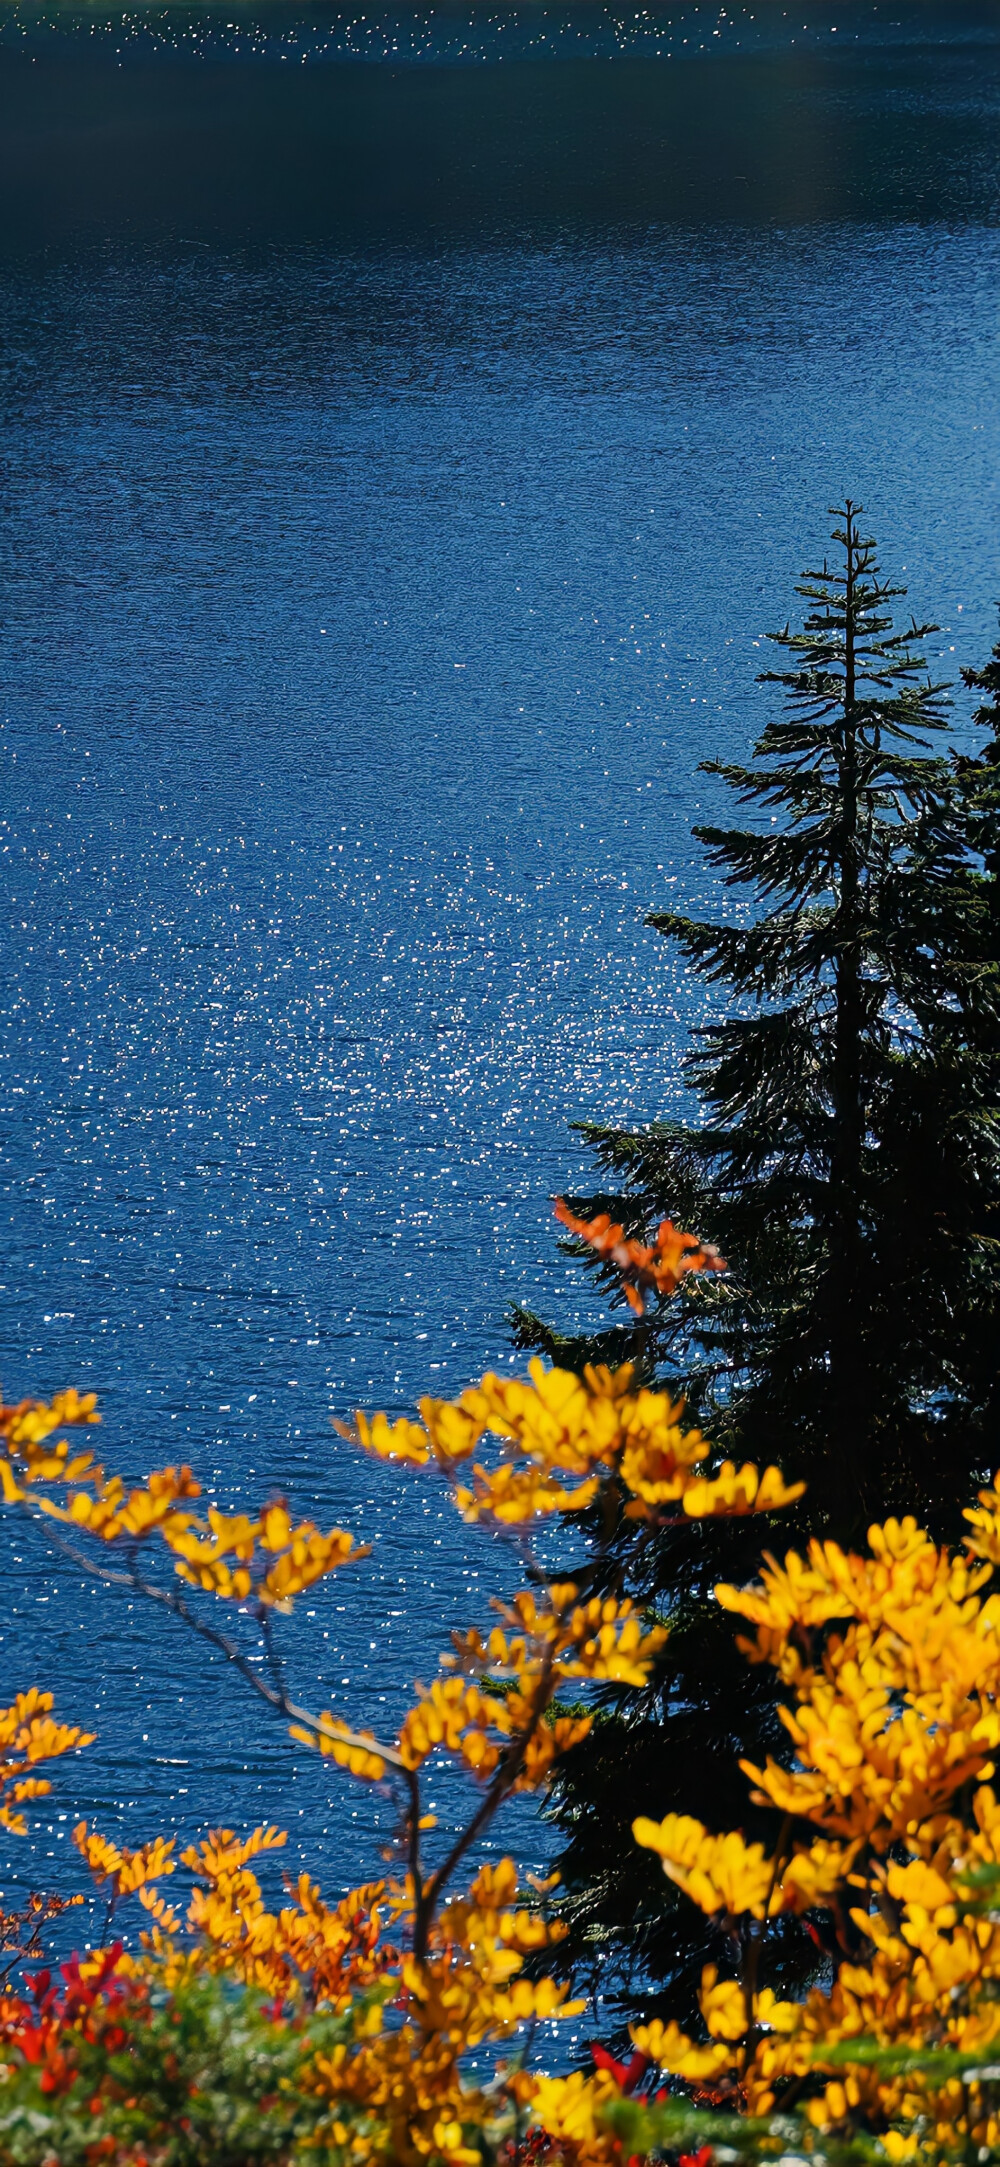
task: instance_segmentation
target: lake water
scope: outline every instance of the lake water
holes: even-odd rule
[[[372,1539],[373,1558],[301,1610],[284,1635],[300,1697],[388,1724],[452,1624],[477,1614],[514,1569],[419,1480],[359,1462],[328,1421],[355,1404],[403,1407],[510,1360],[503,1316],[515,1298],[569,1321],[595,1313],[553,1247],[550,1194],[581,1174],[573,1118],[647,1119],[678,1103],[676,1061],[701,1002],[642,920],[645,909],[713,899],[688,827],[714,800],[697,761],[746,751],[766,712],[754,675],[842,491],[861,497],[948,674],[987,651],[999,592],[997,455],[1000,436],[1000,10],[994,5],[736,11],[677,8],[622,15],[585,0],[578,7],[359,15],[150,11],[118,20],[6,9],[0,27],[0,307],[3,369],[2,808],[5,926],[1,1075],[5,1393],[99,1387],[105,1458],[130,1474],[183,1455],[224,1504],[286,1489],[298,1508]],[[277,1818],[332,1887],[367,1871],[389,1808],[288,1747],[205,1651],[52,1565],[18,1526],[3,1528],[3,1683],[53,1685],[63,1714],[99,1728],[4,1879],[64,1883],[68,1827],[81,1811],[128,1835]]]

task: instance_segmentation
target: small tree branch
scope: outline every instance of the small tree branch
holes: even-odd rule
[[[337,1729],[291,1700],[282,1685],[270,1685],[253,1666],[234,1640],[196,1615],[180,1595],[143,1578],[137,1571],[120,1571],[98,1563],[56,1531],[44,1517],[26,1501],[17,1508],[35,1525],[43,1526],[47,1540],[86,1573],[102,1582],[128,1590],[162,1606],[224,1655],[255,1692],[280,1714],[323,1738],[376,1755],[409,1779],[413,1772],[407,1769],[398,1750],[346,1728]]]
[[[553,1687],[551,1651],[548,1651],[532,1704],[530,1718],[521,1732],[510,1743],[480,1805],[422,1892],[421,1915],[415,1926],[414,1953],[421,1961],[426,1955],[427,1936],[441,1893],[462,1859],[510,1793],[523,1767],[529,1745],[538,1722],[552,1699]]]
[[[198,1617],[181,1595],[144,1578],[135,1566],[125,1571],[100,1563],[61,1534],[26,1498],[16,1508],[33,1524],[43,1529],[47,1541],[88,1576],[160,1605],[223,1655],[250,1687],[272,1710],[323,1739],[376,1755],[401,1776],[408,1790],[408,1866],[414,1890],[414,1952],[420,1962],[426,1959],[430,1931],[441,1894],[465,1855],[511,1792],[522,1769],[534,1730],[553,1697],[552,1652],[547,1653],[525,1729],[509,1742],[483,1800],[428,1883],[423,1882],[420,1855],[421,1796],[418,1772],[407,1766],[399,1750],[346,1728],[336,1729],[292,1700],[284,1687],[275,1652],[269,1641],[269,1619],[260,1623],[275,1683],[264,1678],[230,1636]]]

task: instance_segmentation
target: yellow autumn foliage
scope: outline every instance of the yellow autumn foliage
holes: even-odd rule
[[[114,1918],[136,1897],[143,1926],[118,1966],[167,1987],[203,1972],[224,1974],[292,2008],[332,2009],[349,2019],[349,2035],[310,2065],[309,2082],[339,2120],[342,2167],[470,2167],[528,2130],[555,2167],[620,2167],[625,2157],[674,2152],[695,2142],[699,2112],[725,2109],[730,2154],[765,2158],[794,2157],[987,2162],[1000,2152],[1000,1651],[1000,1489],[984,1489],[968,1511],[966,1543],[949,1550],[904,1517],[873,1528],[860,1555],[821,1540],[764,1561],[752,1587],[718,1586],[717,1601],[740,1622],[745,1657],[776,1672],[787,1748],[744,1768],[757,1831],[715,1829],[682,1812],[636,1819],[634,1837],[718,1934],[690,2029],[656,2020],[634,2027],[635,2064],[552,2076],[521,2065],[512,2049],[526,2028],[584,2009],[543,1960],[563,1936],[539,1885],[522,1890],[513,1860],[473,1855],[495,1812],[518,1791],[544,1796],[561,1756],[587,1735],[593,1691],[608,1683],[642,1688],[666,1638],[665,1626],[591,1579],[553,1580],[534,1561],[525,1586],[497,1604],[493,1623],[460,1629],[392,1737],[351,1730],[332,1709],[313,1715],[250,1670],[238,1646],[205,1621],[220,1597],[264,1635],[300,1593],[363,1556],[346,1530],[323,1531],[273,1499],[252,1515],[205,1509],[189,1469],[165,1467],[131,1489],[61,1437],[96,1421],[94,1400],[69,1394],[0,1411],[0,1486],[8,1508],[29,1514],[77,1558],[114,1558],[119,1576],[210,1636],[278,1712],[292,1738],[358,1780],[396,1785],[400,1816],[386,1874],[332,1902],[301,1872],[276,1901],[263,1861],[286,1847],[282,1830],[215,1830],[180,1852],[156,1834],[132,1850],[80,1821],[73,1838]],[[527,1378],[485,1377],[454,1401],[422,1400],[419,1422],[358,1415],[349,1433],[366,1450],[442,1476],[463,1519],[516,1530],[600,1503],[652,1527],[779,1510],[802,1493],[775,1469],[720,1463],[671,1397],[637,1384],[632,1370],[588,1369],[582,1377],[532,1362]],[[52,1718],[52,1695],[28,1691],[0,1712],[0,1824],[17,1834],[21,1805],[48,1784],[35,1770],[89,1741]],[[448,1835],[423,1808],[422,1780],[444,1755],[472,1779],[469,1819]],[[799,1920],[816,1945],[815,1984],[796,2001],[783,1994],[773,1956]]]
[[[532,1360],[526,1378],[504,1378],[490,1372],[453,1402],[426,1397],[419,1402],[420,1424],[357,1412],[353,1426],[337,1425],[376,1457],[437,1466],[451,1479],[456,1503],[465,1518],[521,1527],[546,1514],[580,1512],[592,1504],[604,1485],[615,1479],[626,1494],[627,1517],[657,1522],[668,1507],[691,1518],[776,1511],[802,1494],[804,1484],[784,1485],[777,1468],[735,1467],[727,1461],[711,1476],[703,1471],[711,1449],[699,1430],[683,1427],[683,1402],[642,1385],[633,1391],[634,1366],[587,1365],[582,1376]],[[495,1466],[473,1462],[471,1482],[457,1479],[456,1467],[468,1461],[487,1437],[500,1447]]]
[[[806,2150],[866,2141],[888,2160],[990,2159],[1000,2142],[1000,1867],[1000,1805],[993,1781],[1000,1734],[1000,1593],[991,1585],[1000,1554],[1000,1492],[989,1488],[966,1514],[972,1533],[959,1551],[936,1545],[909,1519],[871,1528],[867,1555],[854,1555],[827,1541],[764,1563],[759,1583],[747,1590],[720,1584],[718,1600],[756,1629],[742,1644],[750,1661],[772,1664],[790,1693],[782,1713],[792,1749],[788,1761],[744,1764],[753,1799],[784,1815],[777,1851],[678,1814],[635,1821],[636,1841],[657,1853],[668,1876],[708,1916],[719,1918],[742,1957],[722,1982],[714,1965],[703,1975],[701,2005],[708,2045],[669,2027],[637,2027],[635,2044],[666,2072],[696,2090],[710,2071],[717,2093],[754,2118],[780,2115],[794,2103]],[[770,1922],[788,1910],[808,1915],[834,1975],[796,2004],[757,1987]]]

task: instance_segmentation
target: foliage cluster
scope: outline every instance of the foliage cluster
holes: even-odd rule
[[[773,1511],[795,1498],[776,1470],[722,1463],[670,1395],[636,1386],[630,1367],[563,1373],[533,1361],[528,1378],[485,1377],[455,1401],[421,1400],[419,1422],[358,1415],[348,1433],[369,1453],[423,1466],[445,1481],[465,1521],[518,1531],[528,1584],[497,1605],[498,1623],[455,1633],[436,1678],[420,1692],[391,1743],[292,1701],[277,1661],[266,1675],[250,1659],[252,1633],[272,1656],[274,1622],[301,1594],[362,1556],[344,1530],[322,1531],[272,1499],[256,1517],[201,1508],[199,1486],[187,1467],[161,1468],[133,1487],[98,1463],[84,1435],[99,1419],[94,1399],[70,1391],[0,1411],[0,1484],[7,1509],[33,1519],[87,1573],[156,1603],[214,1644],[285,1720],[292,1737],[362,1782],[397,1784],[400,1809],[391,1873],[329,1904],[307,1874],[286,1882],[287,1902],[270,1909],[254,1862],[287,1841],[273,1826],[243,1838],[221,1828],[183,1851],[159,1835],[130,1850],[80,1821],[72,1838],[107,1901],[104,1947],[64,1968],[61,1986],[43,1971],[1,2003],[0,2156],[19,2161],[325,2157],[464,2167],[520,2136],[537,2112],[539,2079],[523,2063],[524,2028],[583,2010],[543,1959],[566,1929],[547,1915],[544,1884],[521,1891],[512,1859],[483,1863],[456,1894],[456,1875],[510,1795],[545,1792],[557,1761],[588,1733],[587,1693],[600,1684],[640,1688],[666,1633],[625,1597],[592,1591],[594,1557],[574,1582],[547,1577],[527,1546],[534,1525],[592,1508],[612,1527],[620,1507],[646,1528]],[[50,1787],[44,1765],[90,1742],[88,1734],[54,1720],[51,1695],[29,1689],[0,1714],[0,1812],[10,1833],[24,1830],[23,1808]],[[435,1820],[422,1809],[422,1773],[433,1756],[449,1756],[476,1786],[469,1819],[426,1860]],[[134,1896],[146,1917],[136,1949],[109,1939],[122,1902]],[[691,1270],[710,1260],[681,1235],[677,1253]],[[191,1882],[186,1912],[170,1899],[179,1869]],[[228,1606],[236,1633],[213,1622],[218,1604]],[[229,2135],[221,2134],[227,2090],[234,2098]]]
[[[269,1910],[253,1862],[286,1842],[279,1830],[215,1831],[180,1854],[159,1836],[130,1851],[79,1822],[73,1840],[108,1898],[108,1935],[122,1901],[135,1895],[148,1920],[135,1949],[117,1939],[51,1972],[29,1972],[0,1997],[0,2158],[28,2167],[107,2161],[129,2167],[302,2160],[464,2167],[499,2156],[608,2167],[626,2156],[775,2157],[942,2162],[1000,2151],[1000,1802],[993,1784],[1000,1734],[1000,1491],[987,1488],[969,1509],[962,1547],[937,1546],[910,1517],[872,1527],[864,1555],[817,1537],[745,1587],[719,1584],[717,1603],[751,1628],[738,1641],[745,1661],[775,1673],[791,1752],[744,1768],[755,1795],[781,1815],[774,1849],[680,1813],[635,1818],[633,1836],[709,1926],[714,1954],[700,1976],[698,2024],[636,2023],[627,2065],[595,2048],[593,2071],[546,2077],[524,2054],[524,2025],[578,2009],[544,1957],[565,1932],[536,1883],[523,1903],[512,1859],[482,1865],[458,1896],[445,1885],[505,1795],[542,1788],[588,1716],[558,1714],[558,1687],[611,1677],[640,1684],[664,1634],[621,1605],[542,1578],[510,1602],[490,1635],[457,1634],[439,1679],[419,1697],[392,1746],[318,1718],[291,1731],[367,1782],[397,1770],[403,1783],[400,1847],[407,1869],[328,1904],[306,1874],[286,1883],[287,1903]],[[710,1450],[667,1398],[602,1374],[584,1381],[534,1365],[530,1380],[487,1379],[454,1402],[424,1401],[422,1424],[357,1421],[369,1449],[442,1465],[465,1514],[578,1512],[593,1483],[619,1485],[650,1527],[674,1518],[777,1510],[796,1501],[775,1471],[704,1469]],[[4,1410],[8,1499],[23,1511],[33,1491],[71,1478],[89,1498],[107,1492],[107,1477],[53,1430],[95,1418],[91,1402]],[[50,1696],[28,1690],[0,1715],[0,1782],[9,1832],[50,1781],[36,1771],[90,1741],[52,1716]],[[433,1870],[420,1861],[420,1771],[436,1747],[459,1759],[479,1791],[470,1821]],[[814,1983],[796,1999],[777,1993],[768,1975],[787,1919],[803,1920],[815,1951]],[[179,1491],[160,1471],[118,1503],[144,1531],[138,1538],[100,1522],[103,1547],[172,1540],[145,1501]],[[455,1473],[488,1432],[508,1449],[491,1468],[477,1461],[471,1489]],[[311,1578],[312,1538],[302,1536],[299,1567],[284,1574],[286,1605]],[[180,1867],[191,1881],[185,1919],[163,1890]],[[556,1507],[549,1492],[555,1473],[577,1485]],[[351,1551],[327,1542],[328,1570],[341,1570]],[[189,1566],[188,1506],[175,1573]],[[470,2053],[486,2045],[491,2067],[470,2068]]]

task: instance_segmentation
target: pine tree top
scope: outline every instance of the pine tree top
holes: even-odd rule
[[[820,570],[805,573],[794,591],[812,605],[798,631],[789,623],[767,637],[794,659],[794,667],[761,671],[758,682],[783,686],[789,696],[785,715],[769,722],[755,748],[753,767],[712,761],[704,765],[754,799],[790,804],[799,816],[815,811],[822,800],[821,777],[853,755],[866,758],[866,784],[870,787],[891,782],[919,787],[926,763],[900,755],[900,741],[918,745],[945,725],[939,704],[948,685],[932,681],[920,644],[940,627],[911,618],[905,630],[894,631],[890,604],[908,591],[881,578],[874,538],[860,535],[860,508],[849,499],[835,512],[832,537],[844,551],[843,569],[833,569],[826,557]]]
[[[881,579],[874,537],[861,537],[858,523],[864,508],[847,499],[843,508],[831,508],[831,516],[844,522],[832,529],[832,539],[844,549],[844,570],[832,570],[826,557],[820,570],[804,572],[794,591],[817,606],[806,616],[802,631],[792,632],[789,624],[769,638],[802,659],[794,672],[763,672],[760,681],[784,683],[810,700],[821,694],[834,706],[862,705],[860,689],[865,683],[883,690],[926,676],[926,662],[914,647],[939,627],[931,623],[918,625],[913,617],[906,631],[892,632],[893,617],[886,605],[905,596],[907,589]]]
[[[809,604],[801,631],[787,625],[769,636],[795,666],[762,671],[759,682],[780,686],[786,694],[785,713],[768,721],[747,764],[710,760],[702,767],[734,790],[741,804],[772,811],[770,827],[700,825],[694,831],[727,885],[751,887],[766,909],[749,924],[723,926],[672,913],[653,913],[648,922],[679,943],[702,975],[766,1003],[822,981],[848,946],[866,968],[892,979],[886,944],[899,942],[902,867],[925,833],[938,822],[953,778],[949,761],[931,752],[929,740],[944,727],[944,684],[933,681],[920,644],[938,627],[911,619],[904,631],[894,631],[891,604],[906,592],[880,575],[873,538],[861,535],[860,508],[850,499],[834,515],[833,540],[843,552],[842,562],[805,573],[795,589]]]

